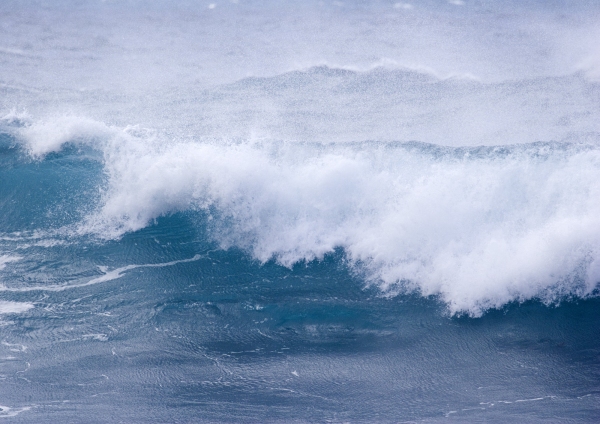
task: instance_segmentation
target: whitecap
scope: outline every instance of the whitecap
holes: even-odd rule
[[[25,312],[35,307],[34,303],[26,302],[1,301],[0,301],[0,314],[17,314]]]
[[[14,255],[0,255],[0,270],[4,269],[8,263],[15,262],[16,262],[22,259],[22,257]]]

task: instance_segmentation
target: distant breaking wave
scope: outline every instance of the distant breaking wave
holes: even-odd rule
[[[70,230],[74,234],[91,234],[104,239],[114,239],[152,224],[156,218],[182,211],[203,211],[210,236],[223,250],[237,246],[262,263],[273,260],[288,267],[303,261],[318,260],[342,247],[348,265],[369,284],[377,284],[386,295],[416,291],[424,296],[437,296],[448,305],[449,312],[478,316],[489,308],[497,308],[509,302],[538,298],[550,303],[572,296],[593,296],[600,280],[600,145],[551,142],[489,147],[445,147],[415,142],[296,143],[278,140],[244,141],[225,143],[166,141],[154,132],[134,127],[120,129],[87,118],[64,117],[24,124],[14,130],[18,141],[34,160],[44,160],[44,156],[68,146],[90,147],[100,152],[106,180],[97,182],[103,194],[83,220]]]

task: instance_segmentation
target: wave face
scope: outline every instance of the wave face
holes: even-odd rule
[[[84,3],[65,0],[49,5],[35,0],[0,4],[0,373],[3,379],[1,415],[33,422],[71,421],[74,417],[111,422],[351,422],[555,420],[596,423],[598,416],[600,253],[600,60],[598,22],[600,10],[596,2],[348,2],[186,2],[139,1]]]

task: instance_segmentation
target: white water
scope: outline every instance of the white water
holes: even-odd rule
[[[20,313],[25,312],[35,307],[33,303],[27,302],[0,301],[0,314],[16,314]]]

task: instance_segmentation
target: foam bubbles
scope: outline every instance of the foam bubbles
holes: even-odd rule
[[[22,313],[34,308],[34,304],[27,302],[0,301],[0,314],[17,314]]]
[[[75,141],[81,143],[90,142],[98,138],[104,138],[111,135],[111,130],[103,123],[89,119],[70,116],[59,116],[46,120],[35,122],[32,124],[21,128],[18,132],[21,138],[25,143],[30,154],[36,158],[40,158],[53,151],[60,150],[65,143]]]
[[[16,262],[22,259],[22,257],[14,255],[0,255],[0,270],[4,269],[8,263],[15,262]]]

